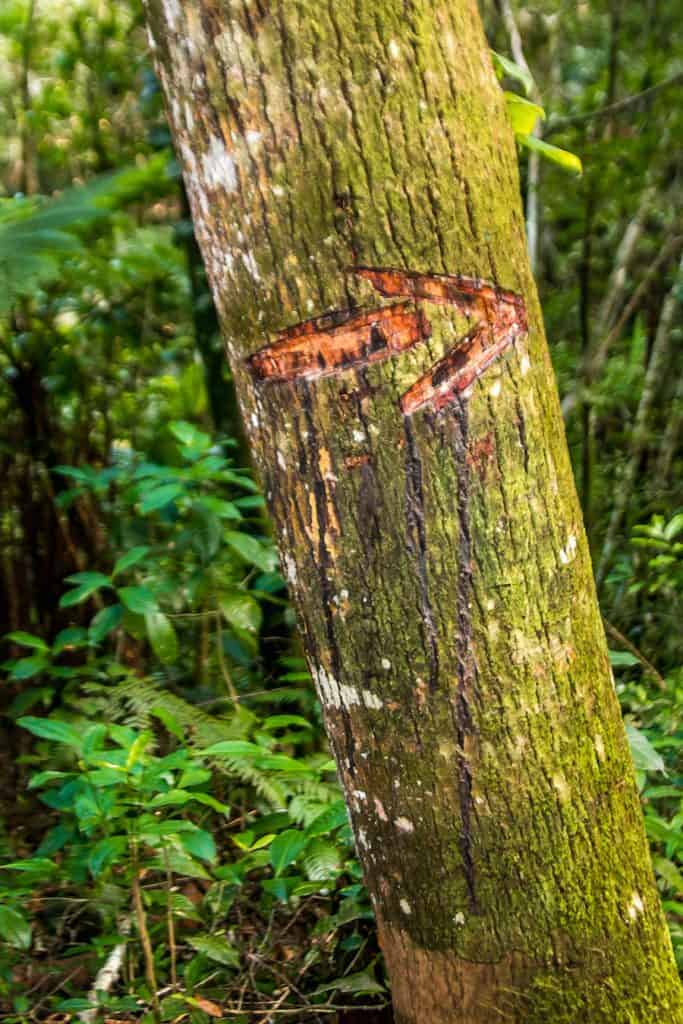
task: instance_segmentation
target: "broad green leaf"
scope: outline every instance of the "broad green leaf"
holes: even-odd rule
[[[374,977],[367,972],[358,972],[335,980],[318,987],[313,994],[315,995],[336,990],[348,994],[377,994],[384,993],[386,990],[384,986],[376,981]]]
[[[237,506],[232,502],[217,497],[212,495],[204,495],[199,500],[199,504],[215,515],[222,519],[237,520],[241,519],[241,514]]]
[[[184,493],[184,486],[174,483],[169,483],[153,488],[146,492],[140,503],[140,509],[143,514],[152,511],[159,509],[169,504]]]
[[[59,604],[60,608],[70,607],[85,600],[93,594],[103,588],[111,585],[110,578],[99,572],[82,572],[67,577],[67,582],[78,584],[75,588],[62,595]]]
[[[50,770],[45,770],[33,775],[30,779],[28,785],[28,789],[34,789],[54,780],[67,778],[72,776],[73,773],[68,773],[60,771]]]
[[[533,79],[529,71],[508,58],[492,50],[491,52],[495,70],[499,79],[506,77],[510,78],[520,83],[528,96],[533,88]]]
[[[639,771],[649,771],[666,772],[666,767],[661,755],[657,752],[643,732],[631,725],[626,725],[626,731],[635,768]]]
[[[192,856],[208,862],[214,862],[217,856],[217,852],[215,842],[212,835],[208,832],[201,829],[190,832],[183,832],[180,836],[180,841],[185,851]],[[172,830],[172,823],[169,823],[169,829]]]
[[[333,803],[320,814],[310,823],[306,829],[306,834],[310,837],[326,834],[339,827],[347,823],[348,819],[346,806],[343,800],[338,800]]]
[[[66,582],[77,584],[79,586],[86,586],[90,587],[94,590],[106,586],[110,585],[110,577],[99,572],[87,571],[72,574],[66,578]]]
[[[196,950],[210,959],[229,967],[239,967],[239,951],[222,936],[207,935],[200,935],[188,936],[186,941]]]
[[[144,586],[126,586],[117,590],[118,597],[128,610],[136,614],[145,615],[150,612],[158,611],[157,600],[151,590]]]
[[[152,863],[156,870],[165,871],[167,865],[176,874],[192,878],[201,878],[209,881],[211,877],[201,863],[183,851],[171,848],[166,850],[164,857],[157,858]],[[168,829],[168,823],[164,823],[166,829]]]
[[[247,741],[239,740],[227,740],[218,742],[198,752],[203,756],[226,756],[236,758],[262,756],[264,752],[263,748]]]
[[[174,436],[184,445],[202,452],[211,446],[211,439],[209,435],[201,431],[192,424],[184,421],[176,421],[169,424],[170,429]]]
[[[259,761],[257,766],[267,770],[297,773],[311,773],[311,768],[302,762],[288,756],[280,754],[264,755]]]
[[[640,663],[637,658],[629,652],[623,651],[617,651],[609,650],[609,656],[610,664],[614,667],[630,667],[641,664]]]
[[[42,651],[48,651],[49,647],[43,639],[39,637],[24,631],[18,630],[7,634],[4,639],[20,645]]]
[[[49,664],[48,658],[43,653],[17,660],[13,664],[10,674],[10,678],[17,680],[23,680],[31,678],[43,671]]]
[[[150,709],[150,714],[158,718],[169,732],[177,738],[180,742],[184,742],[184,734],[183,727],[175,717],[164,706],[156,706]]]
[[[127,754],[125,765],[126,770],[130,771],[142,757],[147,747],[150,743],[152,736],[149,731],[145,731],[136,737]]]
[[[112,578],[118,574],[127,570],[142,560],[148,553],[150,549],[148,546],[138,546],[131,549],[123,555],[118,558],[114,566],[112,573]]]
[[[40,738],[62,743],[79,749],[82,742],[82,735],[76,728],[65,722],[56,719],[25,716],[17,720],[18,724]]]
[[[270,862],[277,876],[288,866],[293,863],[306,846],[309,838],[301,831],[294,829],[289,829],[277,836],[273,841],[270,847]]]
[[[313,728],[313,724],[301,716],[295,715],[284,714],[282,715],[273,715],[268,717],[262,722],[260,727],[265,731],[269,731],[294,726],[309,729]]]
[[[273,547],[264,545],[255,538],[249,535],[235,531],[226,531],[224,535],[225,542],[234,550],[236,554],[246,562],[255,566],[265,572],[273,571],[277,564],[277,557]]]
[[[537,151],[544,157],[554,162],[569,171],[578,175],[583,174],[583,166],[579,157],[570,152],[552,145],[530,134],[520,133],[516,137],[519,143],[529,149]]]
[[[262,608],[253,597],[244,591],[236,590],[220,597],[219,602],[222,613],[229,624],[239,629],[243,629],[249,632],[257,633],[261,626],[262,620]]]
[[[127,850],[127,837],[123,836],[117,837],[108,837],[101,840],[92,848],[88,858],[88,868],[93,876],[97,876],[106,867],[114,863]]]
[[[0,865],[0,869],[5,870],[12,870],[24,873],[32,873],[38,875],[44,875],[51,874],[57,869],[57,865],[51,860],[47,858],[34,856],[23,860],[5,863]]]
[[[514,133],[518,136],[525,136],[530,135],[539,119],[545,120],[545,113],[542,107],[513,93],[504,92],[506,104]]]
[[[72,650],[87,643],[88,639],[88,631],[81,627],[68,627],[58,633],[53,644],[53,657],[65,650]]]
[[[31,926],[25,917],[17,910],[7,906],[0,905],[0,938],[14,948],[28,950],[31,945]]]
[[[148,611],[145,615],[147,634],[152,648],[159,659],[166,664],[174,662],[178,656],[178,644],[176,632],[169,618],[160,611]]]
[[[121,621],[123,613],[122,605],[118,604],[105,607],[95,615],[91,621],[88,632],[89,638],[91,643],[96,644],[100,643],[113,629],[117,628]]]

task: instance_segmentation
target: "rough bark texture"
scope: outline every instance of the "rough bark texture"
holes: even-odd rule
[[[148,0],[150,36],[250,438],[279,535],[282,562],[297,607],[391,974],[396,1019],[403,1024],[603,1024],[683,1022],[683,1003],[645,841],[629,754],[614,690],[538,303],[526,256],[514,143],[473,0]]]

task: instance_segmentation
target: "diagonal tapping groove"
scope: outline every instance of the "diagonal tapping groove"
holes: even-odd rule
[[[468,319],[476,321],[473,328],[404,393],[400,400],[401,411],[406,417],[428,404],[438,411],[467,389],[507,347],[527,331],[526,307],[522,297],[486,281],[462,275],[425,274],[393,268],[350,267],[348,272],[367,281],[384,298],[402,300],[373,310],[365,308],[337,311],[303,322],[281,332],[273,343],[262,348],[246,360],[255,380],[279,382],[327,377],[351,368],[381,361],[408,350],[431,336],[431,326],[421,307],[422,303],[452,306]]]
[[[299,324],[282,332],[274,343],[259,350],[246,361],[258,381],[289,381],[301,378],[311,379],[329,376],[352,367],[380,361],[404,351],[430,337],[431,327],[423,312],[409,302],[405,301],[373,310],[347,310],[331,313]]]

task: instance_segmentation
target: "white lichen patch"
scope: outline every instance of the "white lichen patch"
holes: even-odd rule
[[[410,916],[412,913],[411,905],[405,898],[401,898],[399,902],[400,907],[402,911],[405,915]]]
[[[406,833],[414,833],[414,824],[410,820],[402,816],[400,816],[394,820],[394,824],[399,831]]]
[[[559,797],[561,803],[565,803],[568,802],[571,796],[571,791],[566,779],[563,774],[558,773],[553,776],[553,785]]]
[[[502,385],[500,379],[496,379],[492,384],[489,392],[491,397],[495,398],[499,396],[501,392]]]
[[[378,817],[383,821],[388,821],[388,817],[382,803],[379,798],[375,797],[374,802],[375,810]]]
[[[202,157],[202,174],[207,187],[220,188],[229,193],[235,192],[238,184],[235,162],[222,139],[216,136],[212,136],[208,149]]]
[[[520,361],[520,372],[522,376],[526,376],[529,371],[531,367],[530,361],[528,356],[525,352]]]
[[[182,12],[180,0],[163,0],[162,6],[165,18],[168,25],[171,29],[175,29],[182,16]]]
[[[368,689],[359,690],[348,684],[339,683],[324,667],[320,667],[314,671],[314,679],[320,701],[325,706],[331,706],[337,708],[363,705],[367,708],[375,710],[380,709],[383,705],[382,700]]]
[[[602,763],[605,761],[606,754],[603,737],[597,732],[594,737],[594,747],[598,761]]]
[[[253,279],[258,282],[262,280],[260,272],[253,253],[248,251],[241,254],[242,261],[247,271]]]
[[[635,921],[645,910],[643,899],[638,891],[634,890],[632,897],[627,909],[627,915],[630,920]]]
[[[559,554],[560,562],[564,565],[568,565],[576,556],[578,543],[577,545],[577,536],[571,533],[567,540],[566,546],[560,550]]]
[[[364,802],[367,801],[367,795],[365,791],[359,790],[353,790],[352,793],[353,797],[358,801]]]
[[[381,660],[381,666],[385,671],[389,671],[391,668],[391,661],[385,657],[384,656]]]
[[[465,923],[465,915],[460,911],[455,914],[453,919],[455,924],[462,927]]]
[[[290,586],[295,586],[297,582],[297,570],[295,561],[291,555],[285,554],[283,558],[283,566],[286,579]]]

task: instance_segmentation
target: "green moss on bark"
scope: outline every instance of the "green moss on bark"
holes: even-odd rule
[[[615,696],[540,313],[526,257],[514,144],[475,7],[469,0],[390,0],[342,5],[299,0],[263,5],[244,0],[147,0],[151,32],[177,146],[251,441],[280,538],[283,564],[297,607],[392,976],[397,1020],[437,1024],[683,1022],[683,1002],[650,864],[626,741]],[[439,413],[426,408],[404,419],[399,398],[468,331],[468,321],[448,307],[425,303],[432,337],[396,357],[315,380],[257,383],[244,360],[285,328],[334,309],[383,304],[371,286],[348,271],[356,264],[481,277],[524,296],[530,329],[468,392]]]

